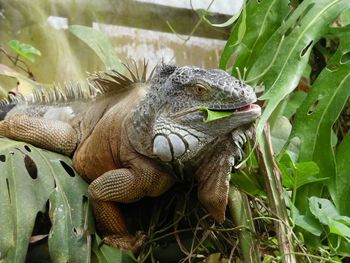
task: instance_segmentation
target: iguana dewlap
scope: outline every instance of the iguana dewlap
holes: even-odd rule
[[[56,92],[55,98],[49,103],[21,101],[15,104],[0,124],[0,134],[13,139],[22,140],[43,148],[73,156],[73,165],[77,172],[90,183],[89,192],[93,200],[94,210],[99,231],[104,235],[106,243],[126,250],[135,249],[142,243],[144,236],[138,233],[134,236],[129,234],[117,204],[134,202],[146,196],[159,196],[173,185],[176,175],[172,167],[177,167],[176,172],[188,164],[195,169],[195,177],[198,183],[198,199],[218,223],[223,223],[225,216],[231,166],[242,157],[242,146],[246,140],[246,131],[251,123],[260,115],[260,107],[254,104],[256,97],[252,88],[221,70],[208,70],[189,66],[183,67],[162,64],[157,69],[155,75],[148,81],[137,84],[135,74],[132,80],[118,73],[114,73],[105,78],[97,78],[88,83],[98,91],[104,91],[102,95],[96,96],[93,100],[63,104],[65,97]],[[231,116],[207,123],[203,121],[206,113],[198,109],[203,106],[213,110],[229,110],[235,112]]]

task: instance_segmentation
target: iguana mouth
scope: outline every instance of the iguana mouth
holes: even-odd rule
[[[247,112],[255,110],[260,109],[260,106],[256,104],[248,104],[248,105],[238,108],[233,111],[238,112]]]
[[[210,107],[207,109],[214,111],[224,111],[241,112],[247,112],[255,110],[260,109],[260,106],[256,104],[251,103],[237,108],[231,107],[221,107],[223,108]]]

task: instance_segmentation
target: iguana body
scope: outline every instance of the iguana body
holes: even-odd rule
[[[73,165],[77,172],[90,183],[89,192],[93,200],[96,219],[100,231],[105,237],[105,242],[123,249],[134,249],[142,243],[143,238],[142,234],[129,235],[122,216],[116,204],[134,202],[145,196],[159,196],[172,186],[184,166],[189,165],[195,169],[195,174],[198,184],[198,196],[200,201],[217,222],[222,223],[225,217],[230,169],[234,165],[234,160],[242,156],[241,147],[245,140],[244,133],[250,123],[260,115],[260,107],[252,104],[257,99],[251,88],[220,70],[206,70],[194,67],[180,67],[164,64],[159,66],[154,77],[149,82],[137,84],[117,73],[112,80],[100,79],[94,83],[101,87],[116,86],[117,90],[97,97],[93,102],[74,103],[70,106],[45,107],[41,106],[17,106],[7,114],[6,119],[0,122],[0,134],[15,139],[26,141],[40,147],[73,156]],[[232,116],[208,123],[203,122],[206,113],[198,110],[201,106],[216,110],[237,110]]]

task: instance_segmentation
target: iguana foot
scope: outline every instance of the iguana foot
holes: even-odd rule
[[[118,248],[124,251],[131,251],[134,253],[140,252],[139,251],[141,247],[144,243],[146,239],[146,235],[141,231],[137,231],[135,235],[109,235],[104,237],[102,241],[102,243],[110,246]]]

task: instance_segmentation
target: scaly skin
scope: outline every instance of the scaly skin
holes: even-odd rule
[[[250,87],[220,70],[208,70],[192,67],[180,67],[162,64],[149,84],[142,84],[138,87],[114,94],[107,94],[93,103],[88,103],[73,111],[72,117],[64,120],[47,118],[58,110],[37,110],[32,107],[30,111],[16,110],[0,123],[0,134],[13,139],[23,140],[43,148],[73,156],[73,165],[77,172],[90,183],[89,192],[94,202],[94,210],[99,231],[103,234],[105,243],[127,250],[137,250],[145,238],[143,234],[130,235],[126,229],[123,217],[116,204],[134,202],[146,196],[152,197],[161,195],[173,185],[176,177],[172,168],[176,165],[178,172],[182,167],[190,165],[196,171],[195,176],[198,182],[198,199],[219,224],[225,220],[230,171],[236,160],[242,158],[242,146],[246,139],[245,133],[249,126],[260,114],[260,107],[252,104],[256,99],[254,92]],[[232,116],[209,123],[202,122],[206,114],[198,110],[202,105],[214,110],[237,110]]]

